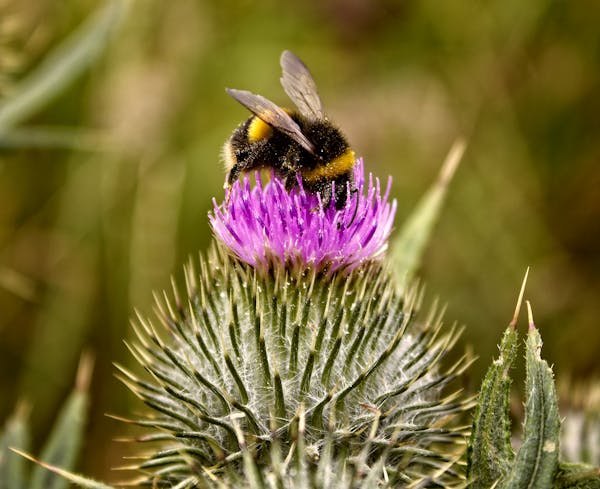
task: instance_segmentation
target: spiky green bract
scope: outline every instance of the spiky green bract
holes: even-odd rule
[[[270,465],[261,464],[248,444],[236,420],[239,416],[232,416],[232,425],[239,443],[242,460],[239,471],[230,470],[223,472],[206,469],[203,474],[191,474],[174,487],[185,488],[222,489],[390,489],[399,487],[398,482],[386,474],[386,462],[395,445],[394,438],[375,460],[371,460],[371,449],[378,431],[380,415],[374,419],[361,451],[355,457],[348,457],[343,453],[336,455],[338,451],[332,436],[324,438],[319,458],[315,458],[313,453],[306,450],[306,418],[302,408],[292,422],[293,442],[284,453],[280,441],[275,440],[269,446]],[[451,468],[455,461],[415,480],[410,485],[400,485],[409,489],[417,489],[427,487],[448,487],[444,481],[445,472]],[[76,485],[86,489],[115,489],[115,488],[82,476],[36,461]],[[148,483],[143,479],[129,484],[138,487]],[[365,468],[370,469],[365,474]]]
[[[509,402],[511,379],[509,373],[516,357],[518,336],[517,331],[510,325],[504,333],[499,349],[501,354],[492,364],[488,370],[482,384],[476,409],[467,455],[467,475],[473,488],[487,489],[491,487],[505,475],[514,456],[510,440],[510,433]]]
[[[379,423],[379,416],[374,419],[362,449],[356,456],[350,457],[343,453],[336,455],[339,450],[331,436],[325,436],[321,450],[321,456],[317,459],[306,450],[306,420],[302,410],[293,421],[294,442],[287,453],[282,452],[282,446],[276,441],[271,444],[269,450],[272,463],[268,466],[259,464],[245,443],[241,431],[237,430],[243,454],[243,463],[240,473],[230,471],[217,477],[212,474],[210,478],[191,477],[188,481],[190,487],[201,487],[209,489],[373,489],[388,489],[402,487],[415,489],[427,487],[449,487],[444,480],[444,473],[453,466],[454,460],[428,475],[424,475],[407,485],[400,483],[386,472],[387,460],[395,444],[393,438],[386,451],[382,451],[376,460],[372,460],[371,449],[377,435]]]
[[[201,259],[199,274],[191,265],[186,268],[187,298],[182,302],[176,289],[172,301],[165,296],[157,301],[158,324],[140,318],[134,327],[138,340],[129,348],[150,376],[140,377],[122,368],[124,381],[152,410],[144,418],[131,421],[148,429],[139,441],[161,441],[159,449],[150,449],[136,468],[144,474],[146,485],[156,487],[204,487],[212,476],[221,481],[242,475],[242,466],[257,468],[246,476],[261,487],[264,474],[283,466],[282,478],[293,477],[302,470],[319,471],[319,459],[330,456],[348,465],[359,459],[361,478],[372,478],[382,484],[389,479],[397,488],[431,476],[431,486],[438,487],[461,480],[461,466],[453,464],[463,451],[465,428],[457,426],[456,415],[471,407],[471,399],[460,398],[458,392],[448,392],[447,385],[467,367],[463,358],[446,370],[439,364],[459,336],[454,328],[442,333],[440,315],[435,310],[425,319],[417,318],[417,294],[400,297],[388,275],[378,264],[370,264],[343,276],[317,275],[315,271],[292,272],[282,269],[265,276],[213,246],[207,260]],[[290,454],[299,449],[299,430],[305,457],[296,457],[297,465],[287,463]]]
[[[560,423],[557,399],[552,371],[545,360],[541,358],[542,339],[536,327],[530,327],[526,343],[526,391],[525,420],[523,430],[523,440],[506,480],[502,487],[509,489],[529,488],[534,489],[546,489],[552,486],[558,465]]]

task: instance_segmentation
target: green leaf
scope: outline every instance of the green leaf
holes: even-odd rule
[[[399,279],[400,289],[405,289],[420,265],[424,252],[432,233],[433,229],[441,210],[448,186],[461,159],[467,144],[462,140],[458,140],[452,147],[443,165],[437,180],[421,199],[412,213],[405,221],[399,233],[391,243],[390,252],[391,268]]]
[[[32,115],[44,105],[63,90],[92,63],[107,44],[111,34],[122,16],[124,11],[125,2],[120,1],[110,1],[50,53],[40,65],[15,88],[12,96],[0,102],[0,135],[7,130],[16,126]]]
[[[518,335],[515,329],[510,326],[506,329],[499,348],[500,354],[487,371],[480,391],[478,404],[476,409],[468,452],[468,462],[467,477],[472,480],[472,488],[489,488],[508,471],[510,463],[514,456],[510,440],[511,427],[509,413],[509,398],[511,381],[509,371],[513,364],[516,356]]]
[[[554,484],[554,489],[600,489],[600,468],[598,468],[586,465],[565,463],[560,463]]]
[[[558,465],[560,424],[558,405],[552,370],[541,357],[541,350],[542,342],[540,334],[534,325],[529,302],[528,306],[530,327],[526,343],[526,393],[525,418],[522,445],[518,452],[509,474],[503,487],[512,489],[529,488],[547,489],[551,487]]]
[[[24,408],[18,408],[16,412],[7,422],[3,433],[0,439],[0,488],[5,489],[21,489],[27,487],[25,468],[25,462],[23,458],[11,452],[9,448],[15,448],[26,450],[29,448],[30,439],[28,427],[26,421],[26,414]]]
[[[46,464],[66,470],[72,470],[81,446],[82,439],[88,413],[88,398],[87,389],[91,372],[91,360],[88,356],[84,356],[80,365],[76,387],[63,406],[49,438],[40,456],[41,460]],[[48,471],[45,465],[40,464],[33,470],[30,489],[65,489],[69,486],[63,474],[56,471]]]
[[[471,483],[471,488],[490,488],[500,480],[508,473],[514,454],[510,441],[511,427],[509,412],[509,401],[511,380],[509,373],[516,357],[518,336],[516,329],[516,323],[521,306],[528,274],[528,270],[523,280],[512,321],[504,333],[500,346],[500,355],[489,368],[484,379],[480,392],[467,453],[467,476]]]

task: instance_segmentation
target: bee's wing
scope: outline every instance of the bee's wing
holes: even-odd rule
[[[324,118],[324,113],[322,107],[321,101],[317,92],[316,84],[305,64],[295,55],[291,52],[286,50],[282,54],[280,60],[282,71],[281,83],[286,93],[295,104],[303,115],[315,119],[320,119]]]
[[[226,89],[227,93],[262,120],[274,128],[284,133],[298,143],[310,153],[314,153],[315,147],[305,136],[296,122],[281,108],[266,98],[244,90]]]

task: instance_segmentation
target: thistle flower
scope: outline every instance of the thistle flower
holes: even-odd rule
[[[283,182],[274,175],[269,182],[263,185],[257,173],[255,187],[251,186],[249,177],[236,181],[227,193],[223,204],[219,205],[214,199],[214,209],[209,219],[215,235],[236,257],[258,269],[268,269],[271,265],[286,266],[303,269],[327,270],[331,273],[340,270],[351,271],[367,261],[381,260],[387,247],[387,240],[392,229],[397,201],[388,202],[391,182],[390,178],[383,196],[379,180],[370,175],[365,183],[363,160],[358,160],[354,169],[355,190],[348,188],[348,197],[344,208],[337,210],[334,205],[323,206],[319,195],[308,192],[303,188],[300,176],[297,185],[288,193]]]
[[[139,316],[134,328],[137,338],[129,349],[150,376],[145,379],[121,367],[123,382],[154,411],[131,421],[150,431],[137,440],[162,443],[142,456],[138,469],[144,474],[138,484],[154,487],[247,487],[262,487],[261,477],[280,487],[366,488],[371,487],[445,487],[462,479],[462,467],[456,464],[464,448],[467,427],[460,426],[457,415],[470,408],[472,400],[447,391],[452,381],[462,374],[468,363],[463,358],[447,369],[441,363],[461,332],[454,328],[443,333],[440,315],[434,311],[424,318],[419,314],[420,295],[416,289],[407,295],[400,294],[382,260],[397,204],[388,202],[390,183],[382,197],[379,181],[370,176],[366,184],[362,160],[355,167],[356,192],[349,195],[344,209],[321,206],[319,197],[303,190],[302,182],[288,192],[276,176],[267,183],[236,182],[222,205],[216,205],[210,219],[217,238],[206,258],[201,258],[199,272],[191,262],[185,272],[186,296],[184,300],[174,284],[173,294],[157,298],[156,321]]]

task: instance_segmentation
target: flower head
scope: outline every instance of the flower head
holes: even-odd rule
[[[343,270],[349,271],[368,261],[380,259],[387,248],[387,240],[392,229],[397,201],[389,202],[390,178],[383,196],[379,180],[371,175],[365,182],[363,162],[360,158],[354,168],[354,191],[349,188],[345,206],[339,210],[333,205],[323,206],[320,196],[304,190],[300,176],[297,186],[288,191],[282,181],[274,174],[266,184],[262,184],[257,173],[255,177],[256,183],[253,187],[248,176],[235,182],[227,192],[224,202],[220,205],[213,199],[214,209],[209,218],[214,233],[239,259],[259,269],[266,269],[273,265],[279,265],[333,271]]]

